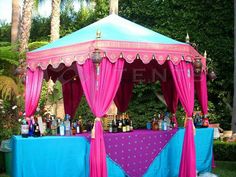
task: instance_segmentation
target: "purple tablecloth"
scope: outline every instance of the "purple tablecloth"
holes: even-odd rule
[[[167,131],[162,131],[140,130],[136,130],[132,132],[126,133],[104,133],[104,137],[107,155],[109,155],[111,159],[119,165],[129,176],[134,177],[139,177],[143,175],[157,155],[159,154],[168,142],[177,131],[177,129]],[[81,135],[88,138],[91,136],[87,133]]]
[[[119,133],[115,134],[111,133],[105,133],[104,136],[105,140],[106,152],[111,158],[114,161],[121,166],[126,173],[130,176],[135,177],[143,176],[146,171],[154,159],[161,151],[165,146],[171,138],[177,131],[177,129],[169,131],[160,131],[140,130],[136,130],[130,133]]]

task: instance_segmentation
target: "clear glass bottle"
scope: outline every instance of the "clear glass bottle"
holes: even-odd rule
[[[109,133],[112,133],[112,123],[110,121],[109,126]]]
[[[65,136],[65,126],[63,121],[61,121],[59,129],[60,133],[59,131],[60,136]]]
[[[29,134],[29,125],[27,123],[25,119],[23,119],[21,127],[21,134],[23,138],[28,138]]]
[[[69,117],[70,116],[66,116],[65,127],[65,134],[66,136],[70,136],[71,134],[71,129]]]

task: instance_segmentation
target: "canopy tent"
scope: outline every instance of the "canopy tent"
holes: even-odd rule
[[[93,113],[96,117],[91,140],[90,159],[90,176],[95,177],[107,177],[106,160],[106,155],[103,137],[102,125],[100,120],[106,113],[113,100],[121,112],[126,110],[131,97],[133,84],[139,82],[155,82],[160,79],[163,94],[169,110],[175,115],[178,101],[179,99],[187,114],[185,135],[179,176],[184,177],[196,177],[196,164],[195,149],[193,135],[193,125],[192,116],[194,104],[194,82],[197,89],[197,95],[204,114],[207,114],[206,64],[206,59],[199,54],[193,47],[188,44],[177,41],[145,28],[116,15],[112,14],[86,27],[31,52],[27,52],[27,65],[26,90],[25,104],[26,116],[32,116],[36,109],[40,95],[43,77],[47,80],[51,77],[54,81],[58,79],[63,85],[63,92],[65,108],[65,112],[73,116],[83,93]],[[193,64],[196,56],[200,56],[203,67],[200,75],[194,76],[194,71]],[[101,63],[94,64],[94,58],[102,57]]]

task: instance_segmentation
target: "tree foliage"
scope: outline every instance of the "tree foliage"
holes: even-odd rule
[[[165,35],[183,42],[188,31],[190,37],[190,41],[198,44],[199,52],[203,54],[206,49],[209,56],[213,60],[218,78],[213,82],[208,82],[209,99],[214,105],[215,109],[213,110],[218,118],[218,120],[223,126],[223,128],[230,129],[231,110],[228,105],[232,105],[233,85],[233,49],[234,29],[233,25],[234,23],[233,19],[234,17],[233,0],[228,1],[210,0],[192,0],[194,1],[183,0],[179,1],[175,0],[156,0],[158,1],[142,0],[138,1],[132,0],[120,0],[119,2],[120,8],[119,15],[154,30]]]

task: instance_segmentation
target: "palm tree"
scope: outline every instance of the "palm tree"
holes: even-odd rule
[[[110,14],[114,13],[117,14],[118,14],[118,0],[110,0],[110,5],[109,3],[110,9]]]
[[[61,0],[52,0],[52,7],[51,22],[51,35],[50,40],[51,42],[57,39],[59,39],[60,35],[59,31],[60,29],[60,6]]]
[[[21,16],[20,9],[20,0],[12,0],[12,20],[11,35],[11,44],[15,44],[17,42],[18,38],[19,29],[20,19],[20,14]]]
[[[235,47],[236,43],[236,38],[234,38],[234,91],[233,106],[232,121],[232,131],[235,132],[236,132],[236,45]],[[234,1],[234,28],[236,28],[236,1]],[[234,35],[236,35],[236,31],[234,31]]]
[[[34,2],[34,0],[24,0],[23,9],[23,13],[20,28],[20,38],[19,43],[20,41],[19,52],[21,53],[25,52],[28,48],[28,43],[30,35],[31,23],[32,17],[32,13]]]

